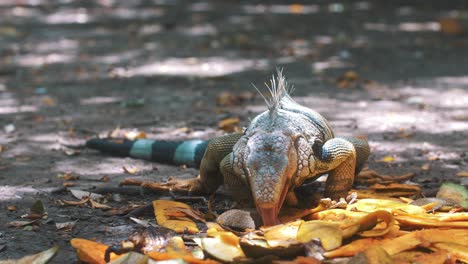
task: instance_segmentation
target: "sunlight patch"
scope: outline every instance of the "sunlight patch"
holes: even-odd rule
[[[397,28],[401,31],[411,32],[426,31],[439,31],[440,29],[440,24],[437,22],[424,22],[420,23],[414,22],[406,22],[404,23],[400,23]]]
[[[209,58],[173,58],[155,62],[145,65],[133,68],[131,68],[123,73],[122,73],[124,77],[131,77],[141,75],[147,76],[156,75],[185,76],[214,77],[227,75],[249,70],[266,68],[267,64],[267,60],[257,60],[239,59],[231,60],[220,57],[213,57]]]
[[[45,17],[44,22],[48,24],[81,24],[88,23],[92,20],[86,9],[82,8],[78,8],[80,9],[66,9],[59,10],[56,12]]]
[[[17,56],[15,57],[15,61],[19,66],[32,67],[39,67],[48,64],[61,63],[65,63],[73,61],[76,57],[73,55],[52,53],[54,54],[40,55],[27,55]]]
[[[116,103],[121,101],[123,99],[119,97],[101,97],[97,96],[99,97],[93,97],[80,100],[80,104],[83,105],[94,105],[101,104]]]
[[[37,189],[32,187],[26,186],[10,186],[6,185],[8,186],[0,186],[0,201],[4,201],[13,200],[23,199],[24,194],[29,194],[33,195],[37,194],[41,192],[49,192],[55,188],[49,188]]]
[[[24,105],[22,106],[0,106],[0,115],[3,114],[11,114],[29,112],[37,112],[38,110],[39,109],[35,106],[28,105]]]

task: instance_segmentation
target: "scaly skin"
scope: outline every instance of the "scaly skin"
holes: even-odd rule
[[[286,81],[279,70],[276,80],[272,78],[270,90],[272,99],[265,99],[269,109],[255,117],[243,134],[233,134],[211,139],[208,144],[202,143],[190,144],[198,149],[189,151],[189,158],[196,157],[195,152],[200,153],[202,144],[206,147],[200,166],[200,174],[197,178],[186,180],[174,180],[161,184],[161,188],[170,188],[176,191],[185,190],[195,193],[206,194],[212,193],[222,184],[231,189],[234,198],[242,202],[249,201],[255,206],[266,226],[278,224],[278,214],[286,198],[294,200],[294,188],[300,185],[307,179],[314,179],[328,172],[324,196],[336,200],[347,195],[352,186],[355,176],[360,170],[369,155],[369,147],[366,140],[352,137],[335,137],[333,132],[325,118],[315,111],[297,104],[288,94]],[[180,147],[186,154],[188,148]],[[148,159],[157,155],[145,155]],[[146,141],[146,150],[151,149]],[[141,151],[133,151],[141,156]],[[186,160],[188,155],[182,155]],[[176,158],[178,152],[174,151]]]
[[[355,138],[335,137],[327,121],[320,114],[293,101],[287,92],[285,80],[279,71],[276,83],[272,81],[272,96],[277,98],[268,100],[269,110],[254,118],[242,136],[238,134],[230,135],[215,139],[210,142],[201,164],[200,175],[190,186],[191,190],[202,193],[212,192],[222,183],[232,190],[238,200],[252,200],[262,218],[263,224],[267,226],[279,223],[278,214],[287,196],[294,196],[293,190],[307,179],[318,177],[323,174],[329,173],[324,196],[337,200],[341,197],[345,197],[352,186],[354,178],[368,157],[369,153],[369,147],[366,140]],[[167,184],[180,185],[180,181],[174,181]],[[241,198],[237,195],[249,192]]]

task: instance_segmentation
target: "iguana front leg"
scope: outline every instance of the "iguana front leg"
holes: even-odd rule
[[[321,153],[318,153],[318,158],[315,162],[310,162],[309,166],[316,166],[313,168],[309,168],[312,170],[328,172],[328,176],[325,189],[324,197],[329,197],[335,200],[346,197],[353,184],[355,176],[360,170],[367,159],[369,155],[369,147],[366,140],[357,138],[345,137],[339,137],[327,140],[321,149]]]
[[[200,173],[198,177],[184,180],[170,180],[167,182],[160,185],[165,189],[169,189],[176,192],[185,191],[195,194],[209,194],[215,192],[218,187],[223,183],[223,176],[220,170],[220,164],[223,159],[231,153],[234,146],[242,135],[239,133],[236,133],[218,137],[210,140],[201,162],[200,167]]]

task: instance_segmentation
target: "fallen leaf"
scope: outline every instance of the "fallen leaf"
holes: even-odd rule
[[[205,218],[204,218],[202,213],[191,208],[176,208],[178,207],[174,208],[174,209],[180,212],[181,212],[187,216],[195,220],[206,223],[206,222]]]
[[[89,199],[89,201],[91,205],[92,208],[98,209],[102,209],[107,210],[105,209],[110,209],[113,207],[103,204],[97,202],[92,199]]]
[[[226,107],[227,106],[234,106],[239,105],[240,101],[238,97],[233,94],[233,93],[225,91],[218,94],[216,98],[216,102],[218,106]]]
[[[378,162],[380,162],[389,163],[395,161],[395,158],[392,156],[386,156],[384,157],[381,159],[376,161]]]
[[[30,211],[31,213],[36,214],[44,214],[45,212],[45,208],[43,202],[40,200],[38,200],[31,206]]]
[[[56,105],[56,101],[51,97],[47,95],[42,97],[42,104],[46,106],[54,106]]]
[[[139,169],[136,167],[131,167],[123,166],[122,168],[125,173],[131,174],[135,174],[139,172]]]
[[[234,118],[229,118],[221,120],[218,124],[218,128],[227,132],[237,132],[241,131],[241,128],[239,126],[240,123],[240,119],[236,117]]]
[[[143,139],[147,138],[147,136],[145,132],[132,130],[132,131],[127,132],[124,134],[126,139],[131,140]]]
[[[291,4],[289,7],[290,13],[295,14],[302,14],[304,11],[304,6],[300,4]]]
[[[456,176],[461,177],[468,177],[468,171],[460,171],[462,172],[458,172],[456,175]]]
[[[421,166],[421,170],[426,171],[430,170],[430,165],[431,167],[430,163],[427,163]]]
[[[37,220],[33,220],[31,221],[12,221],[7,224],[7,226],[11,227],[15,227],[17,228],[31,225],[37,222],[35,221]]]
[[[49,249],[36,254],[24,257],[20,259],[14,260],[10,260],[0,261],[0,264],[45,264],[49,262],[56,254],[59,248],[60,247],[56,246]]]
[[[416,185],[404,184],[395,183],[387,184],[381,184],[377,183],[371,186],[370,187],[370,188],[378,193],[380,193],[384,194],[388,196],[397,197],[403,196],[420,195],[421,191],[420,187]]]
[[[65,187],[72,187],[76,185],[76,183],[74,182],[64,182],[62,185]]]
[[[56,176],[58,179],[68,180],[66,181],[71,181],[78,180],[79,178],[79,176],[74,175],[70,172],[65,172],[67,173],[59,174]]]
[[[460,34],[464,32],[464,30],[458,18],[453,17],[443,17],[439,19],[438,24],[439,22],[441,32],[442,32],[449,35],[456,35]]]
[[[195,234],[199,232],[198,228],[195,222],[190,219],[186,217],[175,217],[167,216],[172,214],[178,210],[174,208],[184,208],[191,209],[191,207],[184,203],[166,200],[154,200],[153,203],[154,213],[158,224],[165,227],[173,230],[178,233],[188,233]]]
[[[7,208],[8,211],[12,212],[16,212],[17,210],[17,206],[13,205],[8,205]]]
[[[78,220],[74,220],[76,221],[71,221],[67,222],[57,223],[55,224],[57,229],[59,230],[70,231],[74,228]]]
[[[57,200],[57,203],[61,204],[59,205],[63,205],[80,206],[86,204],[89,200],[89,198],[85,198],[79,201],[75,201],[61,200]]]
[[[87,198],[89,198],[95,200],[99,200],[103,198],[103,195],[98,194],[89,192],[87,191],[78,190],[74,189],[70,189],[71,194],[76,198],[80,200]]]
[[[468,191],[465,186],[462,185],[449,182],[446,182],[441,185],[436,195],[437,198],[439,198],[456,203],[466,209],[468,209]]]

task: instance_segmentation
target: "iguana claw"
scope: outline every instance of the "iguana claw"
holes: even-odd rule
[[[165,191],[180,192],[187,192],[191,194],[202,194],[204,193],[202,184],[198,178],[192,178],[190,179],[179,180],[175,179],[170,179],[164,183],[160,183],[146,182],[141,185],[142,187],[149,188],[155,190]]]

